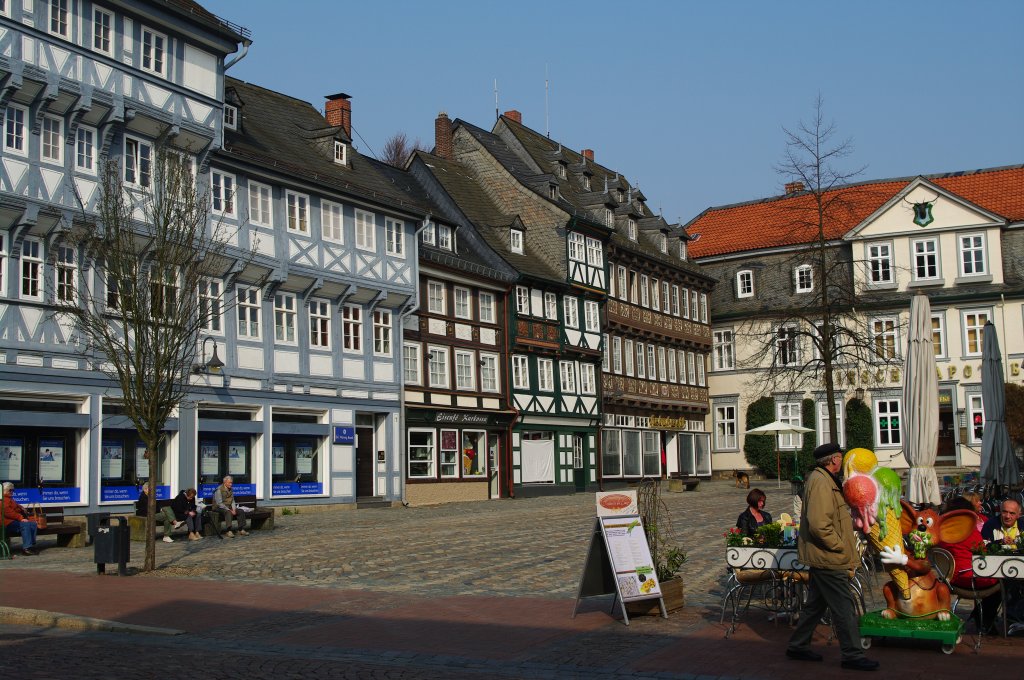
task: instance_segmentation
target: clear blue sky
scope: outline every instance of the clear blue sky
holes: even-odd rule
[[[322,109],[324,95],[344,91],[352,96],[356,144],[362,153],[379,152],[388,136],[400,131],[432,147],[434,119],[440,110],[489,130],[495,119],[494,80],[498,85],[500,110],[519,109],[527,126],[545,132],[545,73],[548,81],[548,117],[551,137],[574,149],[593,148],[597,161],[639,183],[650,204],[670,221],[687,221],[707,207],[780,194],[784,180],[773,171],[784,151],[783,129],[810,117],[819,91],[842,136],[852,138],[854,150],[847,167],[867,166],[863,179],[908,176],[1024,163],[1024,4],[1021,0],[900,2],[692,1],[575,2],[544,0],[351,1],[199,0],[211,12],[251,30],[254,42],[247,57],[228,71],[230,75],[307,101]]]

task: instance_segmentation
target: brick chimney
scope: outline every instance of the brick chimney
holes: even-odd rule
[[[517,110],[507,110],[503,115],[508,118],[522,125],[522,114]]]
[[[351,105],[350,96],[344,93],[339,93],[326,96],[327,101],[325,107],[325,117],[329,125],[342,127],[347,137],[351,138]]]
[[[441,111],[438,115],[435,121],[435,153],[438,157],[451,160],[453,157],[453,135],[450,121],[445,111]]]
[[[800,192],[804,190],[804,184],[800,181],[794,181],[785,184],[785,191],[786,195],[794,194]]]
[[[591,149],[583,149],[582,154],[586,159],[592,162],[594,161],[594,151]]]

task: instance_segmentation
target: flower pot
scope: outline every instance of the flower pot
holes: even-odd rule
[[[683,608],[684,603],[683,577],[678,576],[660,583],[660,587],[665,606],[667,612],[677,611]],[[650,600],[636,601],[627,603],[626,610],[630,617],[647,615],[658,616],[662,615],[657,598]]]

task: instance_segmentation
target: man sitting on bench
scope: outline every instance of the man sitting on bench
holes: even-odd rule
[[[212,517],[215,529],[219,537],[221,530],[220,526],[222,518],[226,523],[225,537],[233,538],[235,534],[231,531],[231,522],[233,517],[237,522],[238,534],[244,536],[249,534],[245,529],[245,512],[235,501],[232,489],[233,481],[232,476],[224,476],[222,484],[216,490],[213,497]]]
[[[171,506],[165,506],[158,509],[156,515],[156,521],[163,521],[163,542],[170,543],[174,542],[171,536],[172,531],[177,529],[185,524],[184,520],[178,521]],[[148,494],[150,486],[148,482],[144,483],[139,497],[136,503],[136,515],[143,517],[148,516]]]
[[[22,554],[27,556],[38,555],[34,548],[37,530],[37,523],[27,520],[24,508],[13,499],[14,484],[10,482],[4,482],[2,486],[3,496],[3,509],[4,527],[7,534],[19,534],[22,539]]]

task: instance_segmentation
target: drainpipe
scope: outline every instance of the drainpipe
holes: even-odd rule
[[[407,428],[405,416],[406,400],[406,391],[404,385],[404,374],[402,361],[397,362],[400,369],[400,428],[399,436],[400,448],[399,455],[404,458],[407,447]],[[399,327],[402,332],[403,346],[404,348],[404,323],[407,317],[419,310],[420,304],[419,276],[417,274],[412,302],[403,309],[399,315]],[[413,261],[417,266],[418,272],[419,256],[419,238],[421,233],[431,222],[432,215],[428,213],[415,231],[413,241],[414,257]],[[401,474],[400,485],[401,490],[400,497],[403,506],[408,507],[408,502],[406,496],[406,479],[407,475],[403,465],[400,465]],[[402,358],[404,350],[400,350],[398,357]]]
[[[245,58],[252,43],[252,39],[245,38],[242,42],[242,48],[241,52],[223,66],[225,72],[238,62]]]

